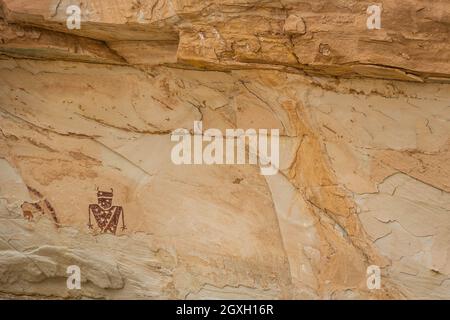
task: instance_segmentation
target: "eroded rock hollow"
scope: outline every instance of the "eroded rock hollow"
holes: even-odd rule
[[[309,0],[123,0],[59,1],[0,0],[0,294],[1,298],[82,298],[201,299],[206,298],[291,299],[450,299],[450,5],[448,0],[367,1]],[[275,175],[262,175],[258,164],[176,164],[171,157],[175,143],[171,133],[184,127],[194,139],[196,122],[206,129],[279,130],[279,158]],[[75,290],[66,284],[69,266],[80,267],[81,286]],[[370,286],[369,268],[380,268],[378,287]],[[379,7],[379,16],[372,19],[369,6]]]

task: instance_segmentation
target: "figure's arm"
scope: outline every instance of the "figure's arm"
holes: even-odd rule
[[[122,223],[122,228],[120,229],[125,230],[126,228],[124,220],[124,211],[122,207],[121,209]]]
[[[89,211],[88,214],[89,218],[89,222],[88,226],[91,230],[93,227],[93,226],[91,222],[91,206],[93,205],[89,205],[88,210]]]

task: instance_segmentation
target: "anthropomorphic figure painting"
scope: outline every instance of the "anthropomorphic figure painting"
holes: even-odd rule
[[[89,228],[93,228],[91,221],[91,213],[94,217],[96,222],[102,233],[110,233],[115,234],[120,218],[122,219],[122,230],[126,230],[124,219],[124,214],[122,206],[112,206],[113,192],[113,188],[110,192],[104,191],[97,191],[98,204],[89,204]]]

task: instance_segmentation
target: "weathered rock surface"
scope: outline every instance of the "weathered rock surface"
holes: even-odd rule
[[[237,1],[131,1],[42,1],[0,0],[0,297],[63,298],[127,298],[357,299],[450,298],[450,6],[447,1],[382,1],[382,29],[366,30],[368,1]],[[171,162],[171,131],[181,127],[192,131],[193,122],[202,120],[204,128],[280,129],[280,171],[274,176],[263,176],[256,165],[176,165]],[[109,235],[87,227],[90,204],[96,203],[97,189],[114,191],[113,205],[122,205],[127,229]],[[81,291],[66,288],[66,267],[78,264],[82,278]],[[76,4],[81,6],[81,30],[66,28],[66,7]],[[368,289],[366,269],[371,265],[381,266],[381,289]]]

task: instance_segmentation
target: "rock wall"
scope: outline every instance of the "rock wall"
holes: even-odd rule
[[[206,298],[265,299],[450,299],[450,3],[446,0],[382,0],[381,30],[368,30],[366,24],[369,1],[143,0],[42,1],[0,0],[0,298],[17,298],[202,299]],[[263,176],[257,165],[175,165],[171,159],[171,132],[181,127],[192,131],[194,121],[202,121],[203,128],[279,129],[280,135],[280,161],[278,174]],[[89,229],[90,205],[97,203],[97,190],[113,190],[113,205],[122,207],[126,230],[119,221],[116,233],[102,233],[97,226]],[[81,290],[70,290],[66,285],[68,265],[81,267]],[[81,10],[81,29],[68,29],[66,8],[77,4]],[[381,267],[381,289],[367,288],[367,268],[372,265]]]

